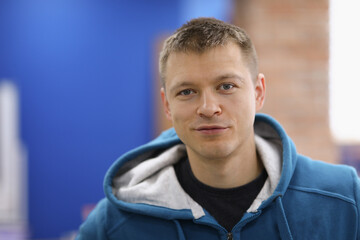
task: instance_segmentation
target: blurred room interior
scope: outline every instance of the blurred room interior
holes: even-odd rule
[[[338,164],[343,163],[354,166],[360,172],[360,114],[358,110],[360,79],[357,73],[357,57],[360,53],[360,31],[351,27],[360,20],[355,12],[360,9],[360,5],[354,1],[318,0],[288,1],[215,0],[93,1],[47,0],[21,1],[3,0],[0,4],[0,230],[0,239],[13,240],[33,239],[39,240],[52,239],[71,240],[83,220],[98,201],[104,196],[102,188],[103,177],[110,164],[124,152],[148,141],[170,126],[162,111],[159,92],[159,79],[157,73],[158,54],[163,40],[184,22],[194,17],[209,16],[233,23],[247,30],[257,49],[260,71],[265,74],[267,82],[267,98],[263,112],[274,116],[284,127],[297,146],[298,152],[316,159]]]

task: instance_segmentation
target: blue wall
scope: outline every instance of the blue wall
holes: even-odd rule
[[[103,196],[102,183],[105,172],[112,162],[122,153],[152,138],[152,90],[153,74],[152,64],[155,42],[159,36],[173,31],[186,19],[197,16],[213,16],[227,20],[227,11],[231,1],[212,1],[196,0],[198,6],[206,4],[209,8],[197,8],[190,12],[190,1],[143,0],[139,1],[127,0],[115,1],[35,0],[27,1],[1,0],[0,5],[0,79],[6,78],[14,81],[19,88],[21,96],[21,137],[28,151],[29,226],[32,238],[54,238],[77,228],[81,222],[81,209],[84,204],[95,203]]]

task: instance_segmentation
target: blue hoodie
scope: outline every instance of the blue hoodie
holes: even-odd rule
[[[346,166],[334,165],[312,160],[297,153],[293,143],[279,124],[269,116],[257,113],[254,125],[256,147],[269,176],[259,194],[242,218],[234,227],[231,232],[227,232],[209,213],[193,200],[181,187],[176,177],[173,165],[186,154],[185,148],[173,129],[163,132],[158,138],[123,155],[112,165],[105,176],[104,187],[106,198],[100,201],[79,229],[77,240],[129,239],[167,239],[204,239],[208,240],[245,239],[339,239],[343,240],[360,239],[359,203],[360,199],[360,183],[356,172],[353,168]]]

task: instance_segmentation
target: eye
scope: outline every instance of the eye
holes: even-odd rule
[[[190,89],[186,89],[181,91],[177,94],[183,96],[187,96],[194,93],[194,91]]]
[[[233,87],[234,89],[234,84],[226,83],[222,84],[221,84],[219,88],[221,90],[226,90],[224,91],[231,90]]]

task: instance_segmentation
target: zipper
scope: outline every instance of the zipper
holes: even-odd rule
[[[233,240],[233,236],[231,232],[227,233],[227,240]]]

